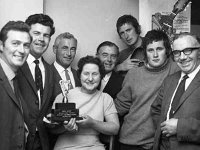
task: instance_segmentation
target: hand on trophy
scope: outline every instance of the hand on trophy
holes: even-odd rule
[[[92,126],[93,122],[94,124],[94,119],[92,118],[88,115],[84,116],[80,116],[82,117],[82,120],[77,120],[76,123],[81,126],[84,127],[88,127]]]
[[[77,132],[78,130],[78,126],[76,124],[76,119],[75,118],[71,118],[70,121],[64,121],[64,123],[63,123],[66,130],[68,131]]]
[[[57,125],[59,124],[56,122],[52,122],[51,120],[52,114],[50,113],[51,114],[47,114],[46,117],[43,118],[44,124],[45,122],[46,127],[51,128],[53,128]]]

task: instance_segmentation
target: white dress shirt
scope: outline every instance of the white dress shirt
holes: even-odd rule
[[[63,67],[55,61],[54,64],[54,65],[58,72],[62,80],[66,80],[65,69],[64,67]],[[71,66],[70,66],[67,68],[68,72],[71,82],[72,86],[75,87],[75,80],[73,74],[71,70]]]
[[[107,84],[111,76],[112,72],[111,72],[107,74],[106,74],[102,80],[101,81],[101,86],[100,91],[104,91],[103,90]]]
[[[0,58],[0,63],[2,67],[2,69],[3,69],[6,76],[14,92],[13,80],[15,76],[15,72],[7,65],[5,61]]]
[[[30,53],[27,59],[27,63],[28,65],[34,80],[35,82],[35,68],[36,64],[33,62],[36,60]],[[45,70],[44,65],[42,61],[41,57],[37,60],[39,60],[39,67],[41,71],[42,75],[43,88],[44,88],[45,82]],[[39,100],[39,110],[41,107],[41,103],[40,94],[40,90],[37,91],[37,92]]]

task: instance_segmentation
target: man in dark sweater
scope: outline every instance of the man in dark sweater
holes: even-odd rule
[[[140,36],[141,30],[140,26],[136,18],[130,15],[124,15],[118,18],[116,25],[118,34],[119,34],[120,39],[129,47],[119,52],[118,66],[117,64],[116,68],[116,71],[123,75],[124,76],[126,75],[127,71],[136,66],[140,66],[144,64],[143,62],[144,60],[144,50],[142,47],[142,37]]]
[[[155,131],[150,113],[150,107],[157,94],[158,89],[160,88],[161,84],[165,77],[177,71],[178,67],[169,57],[171,52],[171,48],[169,40],[167,36],[163,31],[157,30],[153,30],[146,33],[144,44],[146,61],[144,66],[140,67],[133,67],[127,74],[124,80],[122,90],[119,92],[115,101],[116,107],[119,115],[125,115],[123,124],[121,128],[120,135],[120,139],[121,147],[120,145],[121,150],[151,150],[153,145]]]

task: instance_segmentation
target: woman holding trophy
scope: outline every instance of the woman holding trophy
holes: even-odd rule
[[[60,125],[65,130],[61,130],[55,145],[54,150],[61,150],[59,149],[66,150],[70,149],[91,150],[105,150],[104,145],[100,142],[98,137],[99,133],[110,135],[117,135],[119,128],[119,122],[116,109],[113,100],[110,95],[104,93],[97,90],[99,84],[104,75],[104,69],[99,59],[92,56],[87,56],[80,59],[78,63],[78,73],[82,86],[69,90],[67,94],[63,94],[58,95],[54,103],[62,103],[64,98],[65,100],[67,96],[68,103],[74,103],[76,104],[75,108],[79,110],[79,117],[72,118],[68,121],[64,121],[64,124]]]

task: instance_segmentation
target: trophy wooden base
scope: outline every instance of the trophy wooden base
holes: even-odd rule
[[[76,120],[81,120],[84,118],[80,117],[79,116],[79,111],[80,110],[76,109],[76,104],[74,103],[57,103],[55,104],[55,108],[56,109],[52,110],[52,114],[53,114],[51,118],[51,121],[54,122],[61,122],[68,121],[72,118],[76,118]]]

